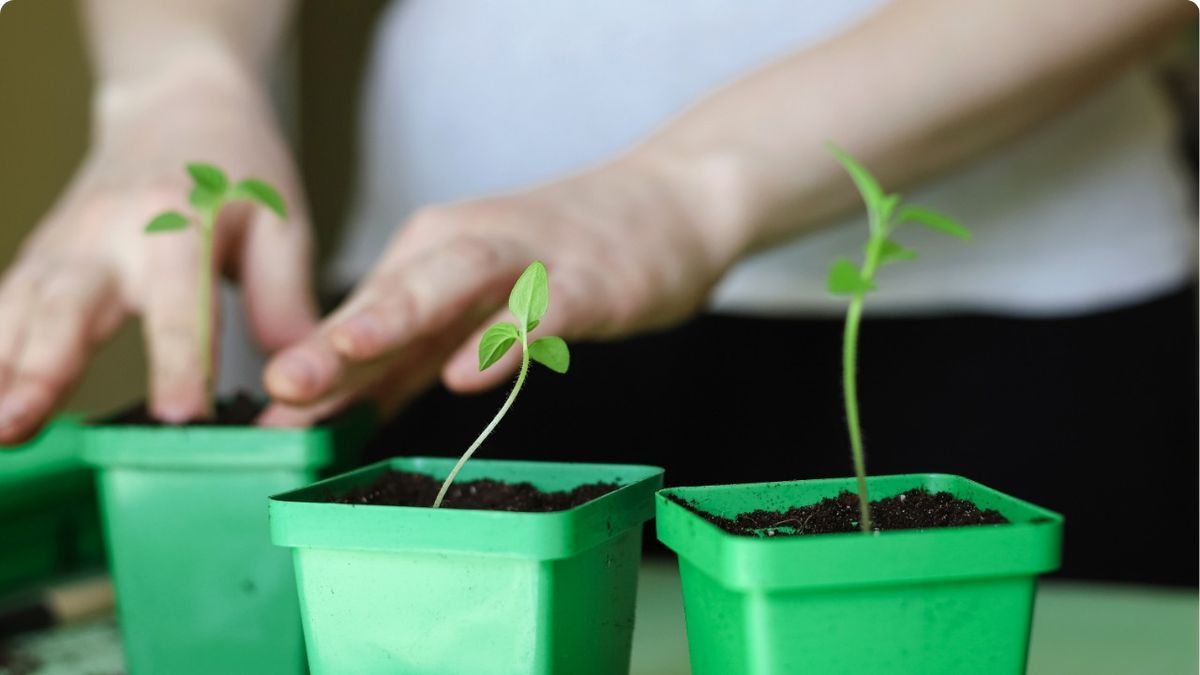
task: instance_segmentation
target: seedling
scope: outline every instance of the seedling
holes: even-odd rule
[[[543,336],[530,343],[528,336],[538,325],[548,308],[548,276],[545,266],[539,261],[534,261],[524,271],[511,289],[508,306],[516,322],[499,322],[489,327],[481,337],[479,345],[479,371],[485,370],[497,362],[515,343],[520,342],[522,353],[521,365],[513,388],[497,413],[454,466],[442,485],[433,504],[435,509],[440,507],[451,485],[461,469],[483,442],[493,431],[512,405],[524,383],[532,359],[561,374],[568,371],[570,358],[568,347],[562,338],[555,336]]]
[[[201,241],[197,303],[197,333],[206,399],[207,414],[212,414],[213,369],[211,354],[211,316],[210,312],[212,285],[214,229],[221,210],[231,202],[247,200],[264,206],[285,220],[287,216],[284,201],[276,190],[264,181],[251,178],[231,185],[224,171],[210,164],[192,163],[185,166],[194,183],[188,200],[196,211],[191,217],[177,211],[166,211],[155,216],[144,228],[146,233],[159,233],[180,231],[194,225],[199,229]]]
[[[863,446],[856,387],[856,358],[859,328],[866,294],[876,289],[875,276],[880,265],[896,261],[916,259],[916,252],[893,241],[890,237],[900,224],[916,223],[964,240],[970,240],[971,234],[966,228],[944,215],[923,207],[901,203],[899,194],[886,194],[878,182],[865,168],[839,147],[829,143],[828,148],[849,174],[865,202],[869,219],[869,237],[865,247],[864,261],[861,268],[846,258],[837,258],[830,268],[827,282],[828,290],[833,294],[850,296],[843,337],[843,382],[844,402],[859,496],[861,530],[868,533],[872,531]]]

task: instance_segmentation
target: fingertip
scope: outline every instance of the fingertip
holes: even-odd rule
[[[201,417],[201,413],[190,410],[182,406],[166,404],[156,404],[151,406],[150,412],[152,417],[162,423],[170,425],[179,425],[184,424],[194,419]]]
[[[272,428],[297,428],[309,426],[313,423],[304,413],[292,407],[276,403],[269,406],[259,417],[256,421],[257,426]]]
[[[0,430],[0,453],[16,450],[34,438],[39,428],[37,427],[26,428],[12,427],[8,427]]]
[[[463,368],[452,365],[447,365],[443,370],[441,375],[443,383],[450,391],[457,393],[472,393],[477,390],[475,373]]]
[[[464,394],[480,393],[492,388],[512,375],[518,367],[516,358],[510,353],[487,369],[482,371],[478,370],[477,356],[471,350],[463,350],[449,361],[442,369],[442,380],[444,385],[453,392]]]
[[[35,435],[49,415],[51,404],[46,401],[40,401],[38,397],[15,390],[0,401],[0,445],[19,445],[29,440]]]
[[[205,415],[207,404],[203,386],[193,387],[181,387],[169,393],[157,393],[152,395],[149,412],[151,417],[165,424],[180,425],[201,418]]]
[[[30,440],[36,434],[38,427],[30,425],[21,421],[10,421],[8,422],[0,423],[0,450],[14,449]]]
[[[289,402],[302,402],[310,400],[321,393],[329,380],[328,369],[321,363],[321,359],[309,349],[298,347],[288,350],[273,359],[268,365],[264,373],[264,385],[271,396]]]

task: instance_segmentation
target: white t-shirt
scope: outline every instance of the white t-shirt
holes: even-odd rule
[[[881,5],[881,0],[755,0],[561,2],[557,0],[408,0],[393,4],[381,19],[366,89],[359,192],[350,230],[332,265],[335,282],[349,285],[369,269],[396,227],[419,206],[500,192],[549,180],[610,157],[644,137],[706,93],[770,61],[841,32]],[[1027,137],[907,196],[951,215],[972,229],[976,238],[968,244],[913,226],[896,238],[919,251],[920,260],[883,269],[870,311],[931,313],[966,309],[1028,315],[1076,313],[1146,299],[1180,284],[1195,272],[1196,227],[1184,168],[1176,161],[1172,115],[1148,73],[1138,70],[1121,77],[1083,103]],[[744,261],[717,287],[711,305],[718,311],[782,315],[841,312],[845,300],[827,296],[823,283],[829,262],[841,254],[857,259],[866,235],[865,219],[856,217]]]

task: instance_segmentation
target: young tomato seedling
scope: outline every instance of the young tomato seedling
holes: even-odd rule
[[[285,203],[276,190],[264,181],[250,178],[231,185],[225,173],[215,166],[192,162],[185,167],[194,183],[188,200],[195,210],[194,216],[190,217],[177,211],[169,211],[158,214],[144,228],[146,233],[160,233],[184,230],[194,223],[198,227],[201,240],[197,302],[197,334],[208,412],[212,414],[213,369],[211,355],[211,301],[213,264],[212,260],[214,231],[222,207],[232,202],[246,200],[265,206],[284,220],[287,216]]]
[[[872,532],[856,386],[856,356],[859,328],[866,294],[876,289],[875,276],[880,265],[896,261],[916,259],[917,254],[889,238],[899,225],[913,222],[968,241],[972,235],[967,229],[950,218],[923,207],[901,203],[900,195],[885,193],[876,179],[861,165],[843,150],[831,143],[827,146],[849,174],[865,202],[869,219],[869,235],[861,268],[845,258],[836,258],[829,271],[827,285],[830,293],[850,296],[843,337],[843,381],[844,401],[860,503],[860,525],[863,532]]]
[[[525,380],[532,359],[561,374],[568,371],[570,358],[568,348],[562,337],[544,336],[530,343],[528,336],[538,325],[548,307],[548,276],[545,266],[539,261],[533,261],[522,274],[512,288],[508,303],[509,309],[516,323],[499,322],[489,327],[481,337],[479,345],[479,370],[483,371],[498,361],[519,340],[522,352],[521,363],[513,389],[495,416],[457,462],[444,482],[433,504],[433,508],[439,508],[456,476],[482,443],[493,431],[512,405]]]

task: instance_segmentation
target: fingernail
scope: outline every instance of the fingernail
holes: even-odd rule
[[[364,313],[350,318],[338,326],[332,333],[330,339],[338,351],[348,355],[361,355],[368,354],[384,341],[383,327],[377,317],[369,313]]]
[[[19,422],[28,412],[28,406],[25,401],[17,397],[10,397],[4,399],[0,404],[0,432],[5,431]]]
[[[269,427],[283,427],[287,428],[301,426],[296,419],[298,415],[287,408],[279,406],[271,406],[255,421],[258,426]]]
[[[276,366],[276,371],[281,379],[284,386],[291,395],[301,395],[312,389],[316,384],[317,377],[316,370],[306,357],[298,354],[291,354],[282,358]]]
[[[178,425],[186,423],[191,419],[192,415],[189,410],[183,406],[166,404],[159,404],[154,406],[152,413],[155,418],[161,422],[170,425]]]

